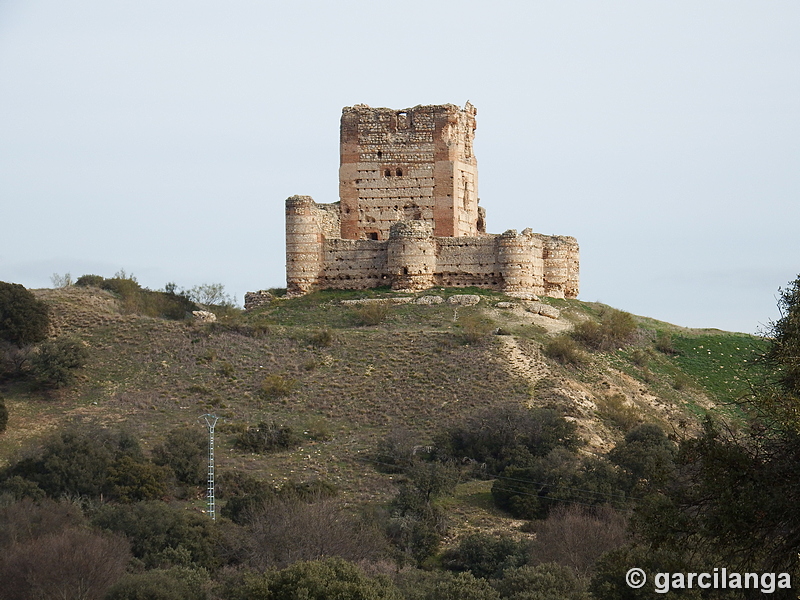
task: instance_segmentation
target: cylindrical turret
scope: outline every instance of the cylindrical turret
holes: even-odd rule
[[[287,295],[299,295],[311,291],[319,281],[324,265],[323,247],[324,243],[320,225],[315,215],[313,198],[306,196],[292,196],[286,200],[286,255]]]
[[[544,238],[544,294],[551,297],[560,298],[566,297],[566,290],[569,277],[569,245],[566,238],[561,236],[550,236]]]
[[[389,274],[392,280],[392,288],[413,291],[423,290],[433,286],[436,263],[435,242],[430,224],[423,221],[400,221],[391,226],[388,243],[387,266]]]
[[[533,292],[534,284],[534,258],[530,236],[518,235],[516,230],[512,229],[497,237],[498,251],[498,263],[502,277],[502,290],[508,292]]]

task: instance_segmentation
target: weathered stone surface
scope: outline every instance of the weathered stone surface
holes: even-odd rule
[[[556,319],[560,318],[560,311],[556,308],[540,302],[529,302],[525,304],[526,311],[551,318]]]
[[[212,312],[200,310],[191,312],[195,321],[203,323],[211,323],[216,321],[217,319],[216,315]]]
[[[462,306],[472,306],[478,304],[482,298],[478,295],[469,295],[461,294],[459,295],[454,295],[449,297],[447,301],[450,304]]]
[[[512,296],[533,300],[539,295],[577,298],[579,278],[579,247],[574,237],[537,235],[531,229],[509,230],[500,235],[486,234],[484,209],[478,206],[477,162],[472,151],[477,111],[469,102],[463,109],[450,104],[396,110],[359,105],[343,108],[340,144],[340,203],[319,205],[307,196],[294,196],[286,200],[287,296],[295,296],[321,288],[364,289],[390,285],[396,290],[414,292],[437,286],[458,287],[472,286],[500,290]]]
[[[495,305],[496,308],[507,309],[512,309],[518,306],[518,304],[513,302],[501,301],[502,302],[497,302]]]
[[[273,301],[274,297],[270,292],[263,290],[256,292],[247,292],[245,295],[244,309],[248,311],[263,305],[267,305]]]
[[[441,296],[431,295],[425,295],[427,296],[422,296],[416,299],[414,303],[420,305],[436,305],[441,304],[445,301]]]

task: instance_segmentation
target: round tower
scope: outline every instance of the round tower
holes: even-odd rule
[[[324,266],[323,244],[324,240],[319,223],[314,210],[315,204],[311,196],[291,196],[286,201],[286,255],[287,295],[300,295],[311,291],[319,282]]]
[[[502,290],[508,292],[533,292],[535,283],[534,278],[534,253],[530,235],[518,235],[516,230],[510,229],[497,237],[498,251],[498,263],[502,277]]]
[[[413,220],[411,221],[400,221],[392,225],[390,229],[387,252],[387,268],[392,281],[392,288],[413,291],[423,290],[433,286],[436,263],[436,248],[431,225],[423,221]]]
[[[570,249],[567,238],[560,236],[549,236],[544,239],[544,294],[551,297],[562,298],[566,296],[567,285],[569,278],[569,268]],[[577,289],[575,293],[577,296]]]

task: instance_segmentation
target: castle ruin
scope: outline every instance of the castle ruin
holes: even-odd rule
[[[468,102],[463,109],[453,104],[425,106],[396,110],[359,105],[343,108],[340,135],[339,203],[318,205],[309,196],[292,196],[286,200],[286,245],[287,293],[294,296],[325,288],[362,289],[388,285],[397,290],[417,291],[436,286],[490,288],[523,298],[541,295],[564,298],[577,298],[579,282],[579,247],[574,237],[540,235],[528,229],[487,235],[485,211],[479,206],[477,164],[473,149],[477,110]]]

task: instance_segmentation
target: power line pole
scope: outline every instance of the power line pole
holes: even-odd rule
[[[207,487],[207,512],[214,522],[216,520],[215,509],[215,492],[214,469],[214,429],[218,419],[217,415],[205,414],[200,417],[205,423],[209,432],[208,472]]]

